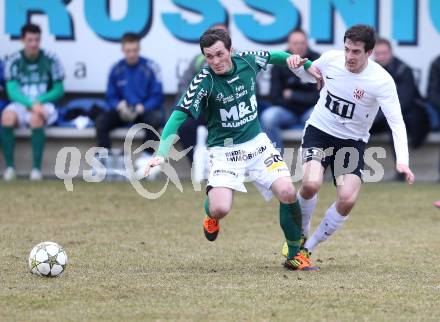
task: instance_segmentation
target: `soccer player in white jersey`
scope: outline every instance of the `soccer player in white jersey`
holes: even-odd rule
[[[375,44],[375,31],[368,25],[355,25],[346,31],[344,37],[345,51],[327,51],[318,60],[314,61],[310,70],[317,69],[321,72],[324,85],[320,93],[320,97],[307,123],[302,143],[303,170],[304,170],[302,185],[297,195],[302,211],[302,226],[304,238],[303,251],[309,256],[318,244],[324,241],[341,228],[354,206],[361,188],[365,144],[368,142],[370,129],[380,106],[392,131],[397,159],[396,164],[397,171],[405,176],[409,184],[413,184],[414,176],[408,165],[409,161],[406,131],[401,112],[395,84],[392,78],[380,65],[369,59]],[[337,192],[336,201],[328,208],[322,221],[313,234],[309,237],[311,217],[317,202],[317,194],[323,182],[324,171],[330,164]],[[307,74],[301,74],[307,80]],[[293,71],[298,73],[299,69]]]

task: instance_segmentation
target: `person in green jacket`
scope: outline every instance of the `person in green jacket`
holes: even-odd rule
[[[2,131],[3,151],[7,167],[3,174],[4,181],[9,181],[15,178],[14,155],[15,138],[13,131],[14,127],[30,126],[32,130],[31,141],[33,157],[33,166],[30,175],[30,180],[42,180],[41,169],[45,140],[44,126],[55,123],[58,114],[53,103],[64,95],[64,89],[63,85],[64,73],[63,67],[55,55],[40,48],[41,34],[41,28],[34,24],[26,24],[21,31],[21,39],[24,45],[23,49],[11,55],[6,61],[5,68],[6,91],[11,103],[3,110],[1,119]]]
[[[282,65],[293,68],[297,67],[298,58],[285,52],[251,51],[234,54],[231,49],[231,38],[226,31],[219,29],[209,29],[200,37],[200,46],[209,67],[204,68],[194,77],[187,90],[181,97],[164,128],[156,156],[150,160],[145,172],[147,176],[151,167],[161,165],[168,155],[178,129],[188,117],[197,118],[202,114],[208,129],[207,145],[209,150],[211,166],[207,186],[207,196],[205,203],[204,233],[209,242],[216,239],[220,229],[219,221],[231,211],[235,191],[246,192],[244,181],[252,181],[267,201],[274,195],[280,201],[279,212],[280,223],[288,245],[288,256],[284,264],[286,268],[294,270],[316,270],[306,253],[300,252],[301,236],[301,212],[288,168],[281,156],[261,129],[257,114],[256,75],[269,64]],[[310,67],[311,62],[307,61],[304,68]]]

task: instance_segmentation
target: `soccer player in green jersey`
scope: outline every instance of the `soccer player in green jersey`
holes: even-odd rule
[[[243,182],[249,178],[267,201],[274,195],[280,202],[279,213],[280,223],[288,245],[288,257],[283,266],[293,270],[315,270],[307,254],[300,252],[301,232],[301,210],[296,198],[295,189],[292,183],[289,170],[280,155],[261,128],[257,117],[256,74],[268,64],[273,64],[293,67],[293,55],[283,52],[254,51],[232,54],[230,37],[226,31],[219,29],[209,29],[200,37],[200,46],[208,64],[192,81],[187,91],[182,96],[164,128],[158,150],[155,157],[151,159],[145,172],[147,176],[150,168],[159,165],[165,161],[178,129],[188,117],[198,118],[202,114],[206,122],[208,130],[207,144],[209,149],[211,166],[207,186],[207,198],[205,202],[206,215],[204,222],[204,232],[207,239],[212,241],[216,239],[220,228],[219,221],[229,213],[232,207],[234,191],[247,192]]]
[[[15,178],[14,153],[15,139],[13,129],[17,126],[30,126],[32,130],[31,142],[33,155],[33,166],[30,176],[30,180],[42,180],[41,170],[45,139],[44,126],[54,123],[57,118],[57,112],[53,102],[62,97],[64,93],[63,83],[64,73],[62,65],[54,55],[40,48],[41,30],[38,25],[28,24],[21,29],[21,38],[24,45],[23,49],[11,55],[6,62],[5,69],[6,90],[11,102],[2,112],[2,132],[3,150],[7,168],[3,174],[4,179],[8,181]]]

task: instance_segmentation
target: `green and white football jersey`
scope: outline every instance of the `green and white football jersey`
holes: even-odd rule
[[[51,89],[53,82],[64,80],[64,70],[58,58],[54,54],[41,50],[37,59],[35,60],[30,60],[25,57],[23,49],[22,50],[11,55],[6,62],[5,71],[5,81],[16,80],[20,85],[22,93],[32,101],[42,94],[47,92]]]
[[[207,144],[209,147],[243,143],[255,138],[261,131],[260,124],[258,118],[256,88],[256,76],[268,63],[270,56],[268,51],[249,51],[232,55],[233,70],[226,75],[217,75],[208,67],[203,69],[192,81],[188,89],[178,102],[177,109],[183,111],[196,119],[202,114],[205,119],[208,130],[208,140]]]

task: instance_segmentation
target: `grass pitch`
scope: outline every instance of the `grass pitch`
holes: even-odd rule
[[[126,321],[171,320],[288,321],[299,320],[322,321],[432,321],[440,318],[440,210],[434,208],[430,202],[440,198],[439,184],[417,184],[411,187],[403,184],[365,184],[358,203],[343,229],[319,247],[313,256],[315,263],[322,267],[320,272],[294,272],[283,270],[280,252],[283,240],[278,221],[278,204],[274,201],[266,203],[251,186],[248,194],[236,194],[233,210],[221,224],[222,231],[216,243],[210,243],[204,238],[201,226],[203,193],[193,191],[191,185],[185,185],[183,194],[170,185],[165,195],[157,200],[146,200],[137,195],[130,185],[125,183],[97,184],[74,183],[75,192],[66,192],[61,182],[30,183],[21,181],[10,184],[0,183],[0,321]],[[39,278],[28,273],[27,258],[30,249],[37,243],[46,240],[58,241],[66,250],[70,261],[66,271],[60,278]],[[322,189],[313,223],[314,228],[336,195],[332,184],[326,184]]]

